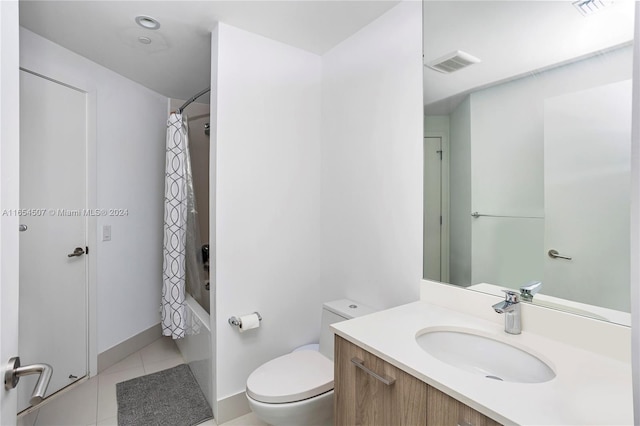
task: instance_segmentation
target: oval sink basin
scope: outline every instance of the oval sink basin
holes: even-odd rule
[[[490,379],[509,382],[528,383],[539,383],[549,381],[555,377],[554,371],[544,362],[532,354],[508,344],[493,339],[468,332],[448,330],[433,330],[417,335],[416,340],[420,347],[428,353],[441,361],[463,370],[484,376]]]

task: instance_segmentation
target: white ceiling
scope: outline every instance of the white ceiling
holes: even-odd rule
[[[220,21],[317,54],[323,54],[397,4],[398,0],[301,0],[153,1],[94,1],[20,0],[20,24],[28,29],[168,97],[186,99],[210,85],[210,30]],[[455,50],[462,50],[480,58],[481,63],[449,75],[424,68],[424,99],[431,113],[446,113],[465,94],[477,88],[503,81],[628,42],[633,38],[633,0],[618,0],[613,5],[592,16],[584,17],[567,0],[547,1],[475,1],[427,0],[424,5],[424,49],[426,62]],[[149,15],[161,22],[161,29],[153,31],[141,28],[133,21],[136,15]],[[147,46],[136,41],[139,36],[151,37],[152,43]]]
[[[172,98],[187,99],[210,85],[210,32],[218,21],[318,54],[323,54],[397,4],[397,0],[352,1],[347,0],[245,1],[94,1],[20,0],[20,24],[30,30],[159,93]],[[157,31],[140,28],[133,19],[138,15],[148,15],[158,20],[162,26]],[[140,35],[153,39],[150,45],[142,44],[137,40]]]
[[[424,103],[429,114],[446,114],[464,97],[454,95],[466,94],[477,88],[483,87],[578,58],[598,53],[633,40],[634,1],[617,1],[594,15],[582,16],[569,1],[436,1],[427,0],[424,5],[424,62],[429,62],[455,50],[462,50],[479,58],[482,62],[450,74],[446,74],[424,67]]]

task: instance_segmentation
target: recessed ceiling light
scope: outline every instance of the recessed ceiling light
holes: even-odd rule
[[[143,44],[151,44],[152,40],[150,38],[142,36],[140,36],[139,38],[138,36],[138,41]]]
[[[146,29],[155,30],[159,28],[160,24],[157,20],[153,18],[148,16],[140,15],[141,16],[136,16],[135,20],[137,24]]]

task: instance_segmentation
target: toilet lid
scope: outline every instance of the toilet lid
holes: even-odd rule
[[[334,384],[333,379],[333,362],[319,352],[304,350],[290,353],[274,359],[257,368],[247,379],[247,394],[255,400],[267,403],[283,403],[299,401],[319,395],[333,389]]]

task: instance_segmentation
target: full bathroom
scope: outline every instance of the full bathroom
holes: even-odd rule
[[[174,401],[167,409],[196,415],[189,425],[351,425],[638,424],[640,384],[638,231],[638,52],[635,2],[405,1],[232,2],[0,1],[0,120],[0,160],[2,356],[5,379],[0,424],[164,424],[168,419],[134,417],[153,403],[140,393],[124,399],[124,386],[185,367],[201,403]],[[173,222],[175,191],[180,192],[181,222]],[[174,390],[155,385],[156,398],[167,398]],[[180,190],[171,186],[180,164]]]

